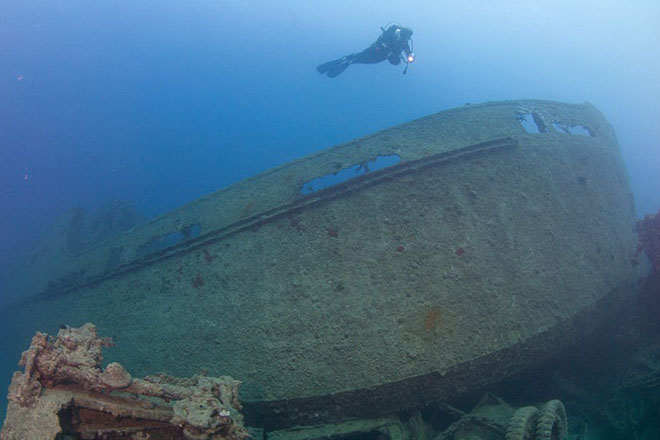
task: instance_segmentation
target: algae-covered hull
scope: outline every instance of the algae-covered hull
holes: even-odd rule
[[[106,355],[139,375],[162,371],[185,377],[206,368],[213,375],[227,374],[244,381],[240,391],[249,423],[271,427],[386,414],[452,396],[497,380],[550,355],[598,324],[613,299],[627,296],[631,280],[630,257],[635,247],[631,198],[613,129],[594,107],[541,101],[513,101],[469,106],[446,111],[325,150],[242,181],[92,247],[81,247],[77,235],[82,217],[77,211],[60,224],[33,254],[17,285],[25,299],[1,310],[0,337],[12,364],[35,330],[51,331],[62,323],[76,326],[90,321],[118,344]]]

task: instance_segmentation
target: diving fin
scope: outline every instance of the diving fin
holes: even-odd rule
[[[324,63],[316,67],[317,71],[322,74],[326,74],[328,77],[333,78],[337,76],[341,73],[351,64],[353,60],[353,56],[349,55],[341,58]]]
[[[340,64],[342,59],[336,59],[338,60],[333,60],[322,64],[316,67],[317,72],[324,74],[331,70],[335,68]]]

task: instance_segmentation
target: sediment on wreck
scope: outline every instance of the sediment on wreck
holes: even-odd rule
[[[374,418],[409,410],[491,384],[549,358],[593,332],[620,305],[633,300],[646,260],[631,265],[636,245],[634,205],[613,127],[592,105],[531,100],[476,104],[444,111],[323,150],[233,184],[93,246],[78,249],[70,238],[79,220],[75,212],[62,219],[32,253],[9,290],[0,279],[0,292],[15,291],[22,299],[0,309],[0,345],[8,355],[0,359],[0,369],[7,378],[26,343],[38,328],[53,332],[62,321],[78,326],[90,320],[118,343],[112,357],[136,375],[150,374],[152,368],[179,376],[190,376],[200,369],[242,378],[241,397],[247,424],[268,430],[361,418]]]
[[[63,327],[54,338],[40,331],[33,337],[31,345],[23,354],[19,364],[25,369],[14,373],[8,395],[9,402],[6,419],[0,433],[0,440],[55,439],[60,435],[70,435],[85,439],[102,438],[110,440],[155,438],[197,440],[244,440],[247,436],[238,396],[240,382],[229,377],[213,377],[198,375],[188,378],[177,378],[161,374],[140,379],[132,377],[121,364],[113,362],[101,370],[102,348],[114,345],[111,339],[97,337],[95,325],[88,323],[79,328]]]

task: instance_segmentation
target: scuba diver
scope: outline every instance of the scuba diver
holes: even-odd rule
[[[393,65],[398,65],[402,60],[407,64],[402,74],[406,74],[408,67],[415,59],[412,49],[412,42],[411,38],[413,31],[397,24],[389,24],[381,28],[382,33],[377,40],[366,49],[356,54],[350,54],[338,59],[324,63],[316,67],[317,71],[322,74],[326,74],[329,78],[334,78],[344,71],[350,65],[356,63],[368,64],[379,63],[387,59]]]

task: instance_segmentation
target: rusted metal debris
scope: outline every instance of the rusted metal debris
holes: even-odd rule
[[[79,328],[63,327],[55,338],[39,331],[34,337],[28,350],[23,353],[19,365],[24,367],[24,372],[15,372],[9,387],[7,417],[0,433],[0,440],[55,439],[59,435],[69,435],[84,439],[172,440],[177,439],[202,440],[239,440],[247,437],[238,400],[238,388],[241,382],[227,376],[215,377],[196,375],[190,378],[176,378],[161,374],[140,379],[134,378],[118,363],[111,363],[101,370],[102,348],[114,345],[110,338],[98,338],[95,325],[88,323]]]

